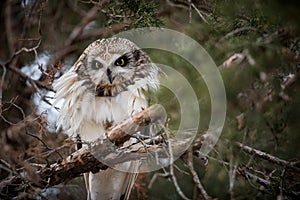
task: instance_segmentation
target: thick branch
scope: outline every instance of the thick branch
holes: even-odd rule
[[[101,140],[93,142],[92,144],[81,149],[75,152],[69,156],[60,163],[55,163],[49,166],[43,166],[34,174],[38,174],[39,180],[34,182],[34,185],[30,180],[30,176],[24,171],[19,174],[7,178],[0,183],[0,194],[6,194],[10,197],[16,195],[20,192],[29,191],[34,187],[40,188],[44,188],[60,184],[79,176],[83,173],[90,172],[96,173],[100,170],[104,170],[109,167],[95,158],[95,155],[98,159],[98,154],[106,158],[105,162],[113,165],[132,160],[146,159],[149,155],[149,152],[153,154],[155,153],[163,157],[167,157],[169,156],[165,149],[167,145],[164,143],[161,136],[156,136],[156,142],[151,139],[147,139],[142,142],[138,142],[122,149],[118,152],[119,148],[114,144],[123,145],[130,137],[130,135],[135,135],[135,133],[140,131],[144,127],[152,123],[156,123],[161,120],[162,112],[161,107],[157,106],[152,106],[139,113],[136,114],[117,127],[107,134],[108,135],[108,139]],[[184,141],[178,142],[179,150]],[[150,145],[146,149],[145,145]]]

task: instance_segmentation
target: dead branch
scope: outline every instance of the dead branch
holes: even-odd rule
[[[3,71],[0,82],[0,116],[2,113],[2,108],[3,104],[2,106],[3,93],[4,81],[6,74],[6,69],[5,65],[2,65],[1,63],[1,65],[3,69]]]
[[[296,165],[295,167],[295,163],[286,161],[286,160],[281,159],[272,155],[259,150],[253,148],[238,142],[235,143],[243,150],[247,153],[252,154],[261,158],[269,161],[276,164],[289,168],[295,170],[299,172],[300,170]]]
[[[65,46],[67,46],[71,45],[76,38],[80,35],[81,35],[85,27],[92,21],[96,18],[98,10],[99,10],[98,6],[94,6],[85,16],[81,21],[73,30],[65,42]]]
[[[271,182],[252,173],[246,168],[248,167],[237,166],[236,169],[237,174],[242,176],[247,180],[252,180],[256,182],[265,188],[270,188],[271,186]],[[210,160],[215,161],[216,161],[221,164],[227,167],[230,167],[230,163],[225,161],[214,158],[213,157],[209,157]]]
[[[239,33],[247,31],[257,31],[257,28],[251,27],[252,26],[248,26],[244,27],[238,28],[226,34],[221,40],[222,41],[228,39],[233,36]]]
[[[206,200],[212,199],[208,194],[205,189],[201,182],[199,177],[195,169],[194,170],[193,157],[193,151],[191,150],[190,149],[187,153],[187,164],[191,174],[193,176],[193,180],[196,187],[200,190],[202,197]]]
[[[33,86],[34,88],[35,86],[35,85],[46,89],[48,90],[52,90],[51,86],[50,85],[50,84],[36,80],[34,80],[28,76],[19,69],[13,66],[8,64],[7,66],[9,70],[10,70],[17,74],[23,79],[26,81],[29,81]],[[35,89],[37,89],[36,87]]]
[[[173,164],[174,160],[173,154],[172,143],[169,137],[168,131],[167,133],[167,138],[168,136],[167,140],[169,149],[170,159],[170,176],[175,187],[177,192],[180,196],[181,198],[185,200],[189,200],[189,198],[184,194],[179,185],[176,177],[174,173],[174,168]]]
[[[77,48],[74,45],[75,40],[82,34],[85,27],[96,18],[99,8],[98,6],[95,6],[91,9],[90,9],[88,13],[82,19],[80,23],[75,27],[66,40],[60,51],[56,52],[52,57],[47,65],[51,67],[68,54],[75,50]]]
[[[109,27],[107,27],[96,29],[93,30],[88,32],[81,35],[76,38],[76,41],[83,41],[88,39],[91,38],[95,37],[102,38],[108,37],[111,33],[115,33],[121,30],[130,25],[130,23],[122,22],[115,24]]]
[[[83,41],[85,41],[92,38],[103,38],[107,37],[113,33],[115,33],[121,30],[130,25],[130,23],[126,23],[124,22],[112,25],[111,27],[106,27],[92,30],[92,31],[87,32],[83,32],[84,28],[87,24],[88,25],[87,21],[91,22],[96,16],[97,12],[99,8],[94,10],[90,14],[88,19],[82,20],[82,23],[76,27],[69,37],[65,43],[63,47],[60,48],[52,57],[47,65],[49,66],[47,67],[53,67],[56,63],[60,61],[68,55],[78,49],[78,47],[77,43]],[[96,14],[92,17],[91,14]]]
[[[7,1],[6,5],[5,14],[5,29],[7,38],[8,48],[10,53],[12,54],[14,52],[15,44],[15,34],[13,30],[12,10],[12,7],[13,1]]]

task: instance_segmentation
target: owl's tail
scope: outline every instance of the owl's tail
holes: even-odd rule
[[[138,174],[139,166],[139,161],[131,161],[125,163],[119,164],[118,167],[123,167],[121,168],[127,171],[125,172],[110,168],[106,170],[101,171],[95,174],[90,173],[85,175],[87,186],[88,192],[88,200],[128,200]],[[88,183],[87,181],[88,177]]]

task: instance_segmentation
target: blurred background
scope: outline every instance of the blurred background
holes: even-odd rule
[[[54,80],[71,67],[88,44],[99,38],[109,37],[119,32],[133,28],[154,26],[168,28],[182,32],[199,42],[213,59],[220,71],[224,82],[227,98],[227,112],[225,124],[222,134],[217,144],[208,156],[206,165],[199,157],[194,156],[193,166],[200,183],[196,181],[184,157],[176,161],[174,170],[178,183],[176,188],[165,170],[140,175],[132,193],[132,199],[182,199],[179,188],[188,199],[300,199],[300,165],[299,161],[300,123],[300,83],[299,79],[300,57],[300,3],[296,0],[172,0],[94,0],[75,1],[71,0],[2,0],[0,4],[1,17],[0,30],[0,149],[0,199],[10,199],[12,194],[3,190],[3,186],[10,177],[24,170],[31,176],[23,182],[27,184],[35,181],[34,168],[31,163],[50,164],[57,162],[76,150],[74,145],[63,132],[56,131],[55,124],[57,109],[51,107],[54,92],[51,85]],[[146,50],[153,62],[165,64],[172,67],[185,76],[197,94],[201,116],[200,127],[198,131],[199,138],[205,134],[211,116],[210,98],[205,83],[189,63],[180,57],[169,53],[150,49]],[[79,177],[65,183],[45,190],[31,185],[31,190],[12,195],[18,199],[85,199],[86,195],[83,178]],[[179,106],[174,95],[164,87],[157,92],[149,95],[150,103],[162,103],[168,109],[169,127],[175,129],[180,119]]]

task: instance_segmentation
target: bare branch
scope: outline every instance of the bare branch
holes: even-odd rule
[[[265,187],[266,188],[271,187],[271,182],[256,175],[248,171],[246,167],[242,167],[238,166],[236,169],[237,174],[241,175],[242,176],[246,179],[249,180],[253,180],[259,184]],[[211,157],[209,157],[210,160],[215,161],[227,167],[230,167],[230,163],[228,162]]]
[[[252,27],[248,26],[244,27],[238,28],[226,34],[221,40],[225,40],[239,33],[247,31],[257,31],[257,28]]]
[[[288,168],[293,169],[299,172],[300,170],[300,168],[296,167],[295,164],[296,163],[286,161],[286,160],[281,159],[272,155],[259,150],[253,149],[255,148],[250,147],[238,142],[235,143],[243,150],[247,153],[252,154],[261,158],[267,160],[271,162]]]
[[[191,5],[195,10],[203,21],[208,24],[208,22],[204,17],[201,12],[195,5],[194,3],[191,3]]]
[[[30,83],[34,83],[38,86],[44,88],[48,90],[52,90],[51,86],[49,85],[51,84],[46,83],[36,80],[34,80],[28,76],[19,69],[11,65],[8,65],[8,69],[16,73],[22,78],[26,81],[27,79]]]
[[[234,187],[236,179],[237,165],[232,163],[233,161],[233,159],[231,159],[229,169],[230,167],[229,174],[229,192],[232,200],[233,198],[234,200]]]
[[[14,52],[15,44],[14,38],[15,40],[15,35],[13,30],[12,13],[12,5],[13,1],[9,0],[6,4],[5,15],[5,28],[7,39],[9,51],[12,54]]]
[[[185,196],[185,195],[181,189],[178,183],[175,175],[174,172],[173,161],[174,163],[173,151],[171,141],[169,137],[168,131],[166,131],[168,147],[170,156],[170,175],[173,183],[175,187],[178,194],[180,195],[182,199],[189,200],[189,198]]]
[[[98,6],[94,6],[85,16],[81,21],[73,30],[66,41],[65,42],[65,46],[68,46],[72,44],[79,35],[81,35],[85,27],[92,21],[96,18],[98,10],[99,10]]]
[[[2,108],[3,104],[2,106],[3,92],[4,82],[6,73],[6,69],[5,65],[2,65],[1,63],[2,69],[3,67],[3,72],[1,77],[0,88],[0,116],[2,113]]]
[[[191,174],[193,176],[193,180],[196,186],[200,191],[203,198],[206,200],[212,199],[208,194],[205,189],[201,182],[199,177],[195,169],[194,170],[193,159],[193,151],[189,150],[187,153],[187,164]]]
[[[111,34],[119,31],[130,25],[130,23],[121,22],[113,25],[109,27],[107,27],[96,29],[93,30],[83,34],[77,37],[76,41],[83,41],[93,37],[104,38],[110,35]]]

